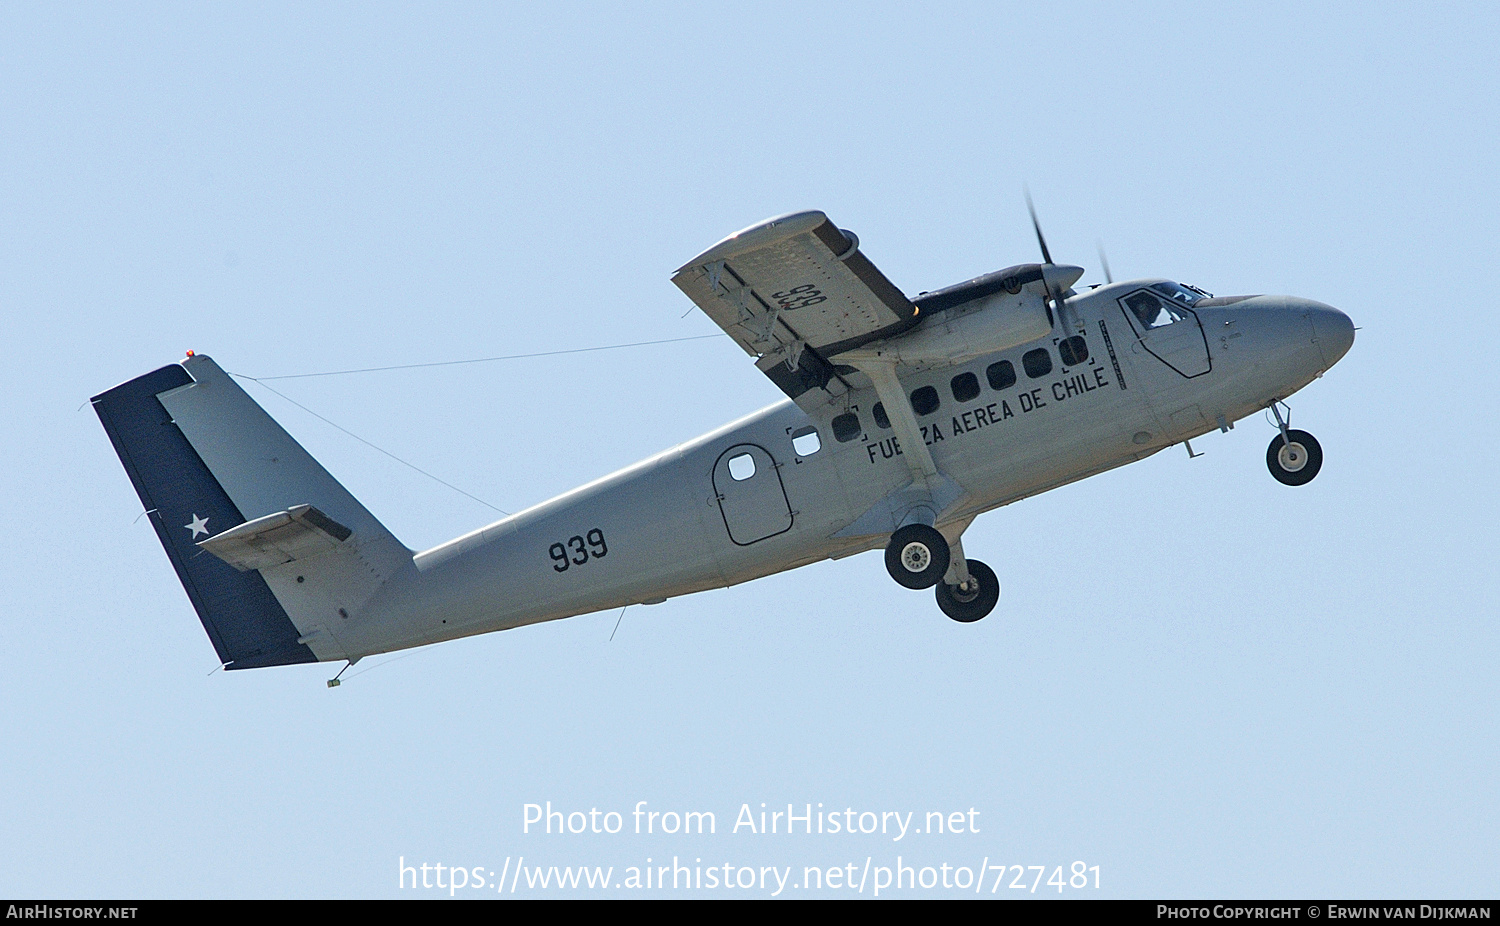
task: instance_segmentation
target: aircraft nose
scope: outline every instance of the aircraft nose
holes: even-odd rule
[[[1349,316],[1340,310],[1319,302],[1298,299],[1293,301],[1297,308],[1301,309],[1312,325],[1314,339],[1326,365],[1330,367],[1345,355],[1352,346],[1355,335],[1354,326]]]

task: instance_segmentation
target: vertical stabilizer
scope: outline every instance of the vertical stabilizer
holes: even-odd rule
[[[92,402],[222,662],[233,669],[347,658],[338,632],[389,578],[412,567],[412,554],[208,357],[196,356],[117,386],[93,398]],[[273,526],[266,529],[242,528],[249,521]]]

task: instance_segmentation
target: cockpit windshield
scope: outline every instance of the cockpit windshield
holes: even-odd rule
[[[1151,289],[1181,304],[1191,307],[1202,299],[1212,297],[1209,293],[1188,285],[1171,282],[1162,282],[1151,285]]]

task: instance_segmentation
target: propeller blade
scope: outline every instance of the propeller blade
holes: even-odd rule
[[[1024,186],[1021,191],[1026,193],[1026,211],[1032,214],[1032,226],[1037,232],[1037,242],[1041,247],[1041,259],[1047,267],[1052,267],[1052,252],[1047,251],[1047,239],[1041,233],[1041,222],[1037,222],[1037,207],[1032,206],[1031,189]],[[1043,285],[1047,291],[1047,296],[1052,297],[1052,304],[1056,309],[1056,323],[1060,329],[1067,330],[1068,324],[1061,291],[1053,289],[1052,279],[1047,278],[1047,271],[1043,269]]]
[[[1113,283],[1112,276],[1102,241],[1096,241],[1098,252],[1102,267],[1107,283]]]
[[[1040,226],[1028,188],[1022,187],[1030,215],[1045,263],[1049,265],[1053,263]]]

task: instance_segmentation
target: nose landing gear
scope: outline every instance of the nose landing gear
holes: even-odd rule
[[[1320,471],[1323,460],[1321,448],[1316,439],[1308,432],[1291,429],[1281,415],[1276,402],[1269,407],[1276,419],[1280,434],[1272,440],[1267,450],[1267,466],[1274,478],[1285,485],[1298,486],[1309,483]]]

